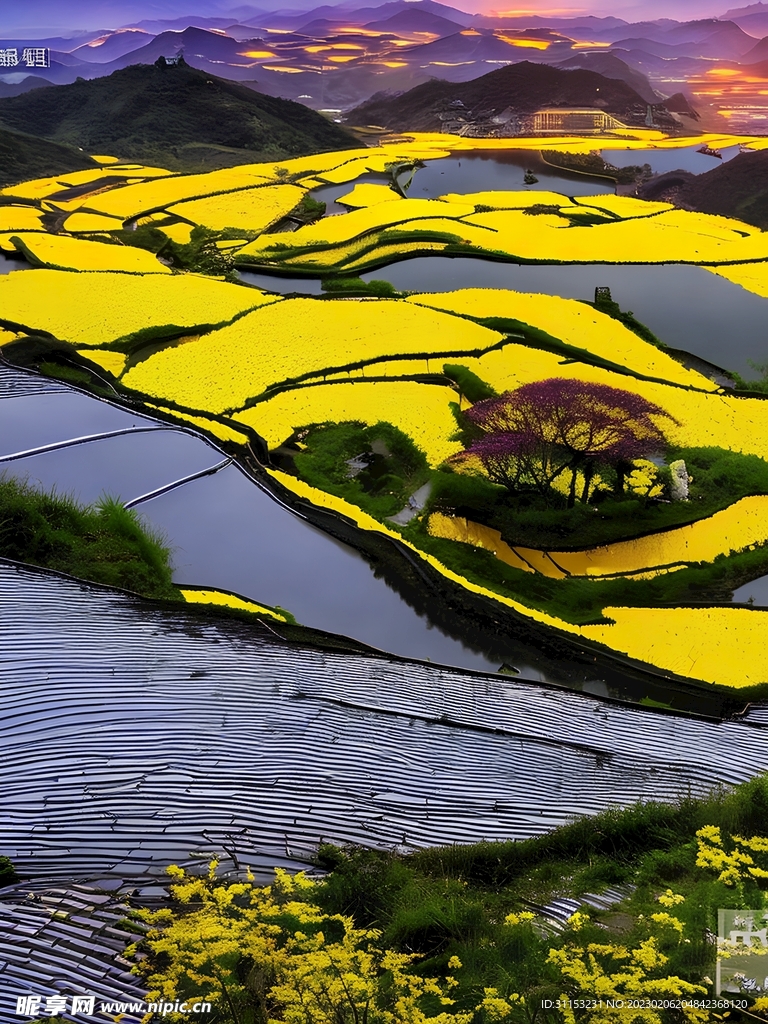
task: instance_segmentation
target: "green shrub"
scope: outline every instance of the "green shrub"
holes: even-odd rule
[[[391,283],[384,280],[375,279],[367,282],[358,277],[337,277],[323,279],[321,286],[323,291],[338,294],[346,294],[382,297],[392,297],[399,294]]]

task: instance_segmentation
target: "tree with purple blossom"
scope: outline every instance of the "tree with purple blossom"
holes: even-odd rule
[[[625,476],[631,471],[633,460],[660,454],[665,448],[665,437],[654,418],[673,419],[666,411],[633,392],[600,384],[562,378],[549,378],[474,404],[465,414],[478,436],[456,459],[478,458],[490,479],[516,492],[529,490],[547,495],[555,482],[563,473],[570,473],[568,504],[573,506],[577,498],[577,483],[580,473],[583,479],[580,500],[585,503],[589,497],[592,480],[599,464],[610,466],[616,474],[616,493],[623,493]]]

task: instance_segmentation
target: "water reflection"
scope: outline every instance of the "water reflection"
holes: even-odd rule
[[[58,391],[54,393],[0,400],[0,456],[28,450],[68,439],[133,427],[151,427],[160,426],[157,421],[96,400],[74,391]]]
[[[504,288],[519,291],[557,295],[567,298],[593,300],[595,286],[608,286],[615,301],[625,310],[630,310],[666,344],[748,377],[757,376],[749,360],[761,363],[768,361],[768,301],[700,267],[679,265],[638,266],[596,265],[522,265],[461,257],[432,256],[400,261],[362,275],[365,280],[376,278],[389,280],[396,288],[417,291],[447,291],[468,287]]]
[[[254,272],[242,270],[237,273],[244,282],[264,290],[284,294],[295,292],[310,295],[318,295],[322,293],[321,279],[308,277],[286,277],[275,274]]]
[[[176,582],[202,584],[229,589],[290,610],[302,624],[335,633],[343,633],[376,647],[404,656],[470,668],[495,671],[500,663],[473,651],[418,616],[354,550],[288,512],[234,466],[140,505],[141,513],[173,541]],[[541,678],[540,673],[532,670],[529,678]]]
[[[758,579],[746,584],[734,591],[733,597],[733,601],[737,603],[745,603],[766,608],[768,608],[768,576],[763,576]]]
[[[69,494],[81,503],[90,504],[106,493],[126,502],[188,475],[205,469],[222,461],[221,453],[197,437],[174,430],[159,429],[144,433],[127,434],[89,442],[5,463],[0,463],[0,473],[27,480],[34,486]]]
[[[0,274],[3,274],[18,270],[33,269],[23,258],[18,258],[10,257],[0,252]]]
[[[699,152],[699,147],[694,146],[671,149],[623,150],[603,150],[601,155],[604,160],[616,167],[649,164],[654,174],[660,174],[675,170],[685,170],[695,174],[707,173],[740,154],[740,147],[736,145],[720,150],[721,158]]]
[[[614,193],[614,182],[581,175],[570,175],[566,172],[559,172],[543,163],[537,152],[500,151],[456,154],[446,158],[428,161],[425,167],[418,170],[408,191],[409,198],[435,198],[448,193],[468,193],[492,190],[511,191],[553,191],[569,196]],[[532,169],[538,181],[527,185],[524,178],[527,169]]]

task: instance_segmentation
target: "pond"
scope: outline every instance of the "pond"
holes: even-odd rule
[[[721,158],[699,152],[700,147],[696,146],[668,149],[624,150],[606,149],[601,152],[602,159],[618,168],[633,165],[642,165],[646,163],[650,165],[654,174],[660,174],[675,170],[685,170],[695,174],[705,173],[718,167],[740,154],[741,148],[737,145],[720,149]]]
[[[571,196],[614,192],[613,181],[555,170],[543,162],[537,152],[502,152],[476,152],[455,154],[447,158],[427,161],[424,167],[417,171],[408,190],[408,197],[434,199],[449,193],[466,193],[495,190],[508,191],[553,191]],[[525,171],[531,169],[538,181],[527,185],[524,179]]]
[[[398,289],[417,291],[447,291],[467,287],[505,288],[592,301],[596,286],[610,286],[612,297],[623,310],[629,310],[667,345],[693,354],[727,370],[735,370],[747,378],[757,376],[749,361],[768,362],[768,300],[700,267],[679,265],[522,265],[461,257],[455,258],[437,256],[398,261],[361,276],[366,280],[376,278],[388,280]]]

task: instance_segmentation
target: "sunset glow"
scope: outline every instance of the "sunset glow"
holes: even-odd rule
[[[499,33],[498,32],[496,37],[515,47],[542,50],[547,50],[552,43],[547,40],[540,40],[521,37],[513,37]]]

